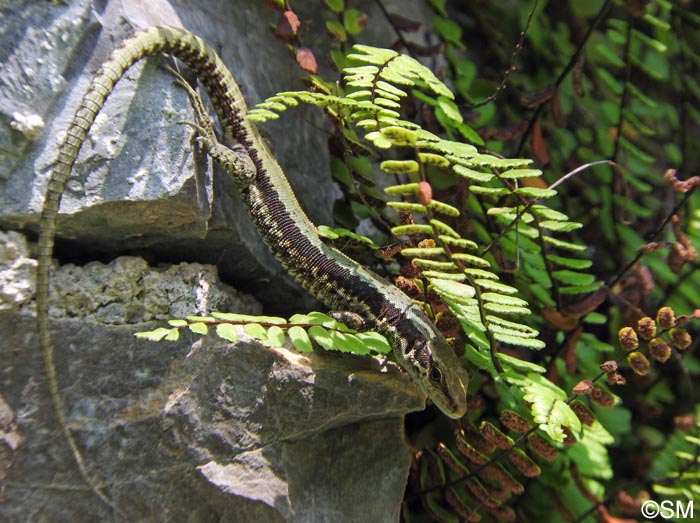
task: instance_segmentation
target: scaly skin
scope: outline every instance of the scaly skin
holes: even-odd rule
[[[468,377],[452,350],[436,327],[412,300],[392,285],[321,241],[314,225],[309,221],[295,197],[280,167],[246,117],[245,102],[231,74],[212,48],[200,38],[182,29],[169,27],[153,27],[136,33],[115,49],[93,79],[70,124],[48,184],[40,225],[37,283],[37,316],[41,352],[50,394],[58,424],[73,454],[82,475],[100,499],[113,506],[99,483],[90,475],[78,446],[66,425],[66,415],[60,396],[48,326],[49,273],[56,229],[56,218],[63,191],[80,148],[94,120],[116,83],[130,66],[145,57],[162,53],[177,57],[192,69],[208,94],[223,127],[224,143],[237,144],[234,150],[217,142],[207,118],[198,110],[198,123],[204,135],[200,138],[208,153],[223,166],[235,182],[260,235],[284,268],[313,295],[330,308],[355,312],[364,317],[368,325],[385,334],[391,343],[397,361],[442,411],[453,419],[465,415]]]

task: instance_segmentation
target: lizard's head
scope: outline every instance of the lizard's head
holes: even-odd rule
[[[395,325],[398,338],[394,344],[394,351],[402,353],[396,355],[398,360],[440,410],[449,417],[456,419],[465,415],[467,409],[466,400],[466,392],[469,381],[468,373],[461,365],[452,348],[434,325],[417,306],[412,306],[405,313],[404,318]]]

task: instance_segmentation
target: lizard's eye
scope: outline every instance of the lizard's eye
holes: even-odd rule
[[[429,372],[428,376],[431,381],[437,383],[439,383],[442,379],[442,372],[436,367],[432,367]]]

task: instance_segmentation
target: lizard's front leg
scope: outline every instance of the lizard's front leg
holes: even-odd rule
[[[256,177],[256,169],[252,160],[243,147],[239,146],[229,147],[219,142],[212,123],[203,101],[194,88],[174,69],[167,67],[168,71],[176,77],[175,84],[183,88],[187,93],[194,112],[195,122],[187,121],[177,122],[192,127],[196,133],[195,140],[199,143],[203,150],[207,154],[215,161],[236,181],[246,186]]]

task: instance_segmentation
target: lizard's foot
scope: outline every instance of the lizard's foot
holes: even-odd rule
[[[360,314],[349,311],[329,311],[328,315],[334,319],[344,324],[351,329],[358,331],[364,331],[370,328],[367,321]]]
[[[187,121],[180,121],[177,123],[187,125],[193,128],[196,134],[197,141],[201,144],[207,153],[213,144],[218,144],[214,128],[203,101],[196,91],[184,78],[178,71],[171,67],[165,65],[165,69],[175,77],[174,83],[185,90],[192,106],[195,118],[195,122]]]

